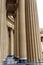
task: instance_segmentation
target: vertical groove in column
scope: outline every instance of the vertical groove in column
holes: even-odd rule
[[[17,15],[16,19],[17,23],[17,57],[19,57],[19,5],[18,5],[17,12],[16,17]],[[17,4],[19,4],[19,1],[17,0],[17,2],[16,0]]]
[[[19,8],[17,8],[17,57],[19,57]],[[17,0],[17,4],[18,2],[18,0]]]
[[[17,22],[15,17],[15,25],[14,23],[15,27],[14,38],[14,55],[17,56]],[[17,12],[16,11],[16,13],[17,13]]]

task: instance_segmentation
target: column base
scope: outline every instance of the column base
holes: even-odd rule
[[[28,60],[26,59],[19,59],[19,63],[23,63],[27,64],[28,62]]]

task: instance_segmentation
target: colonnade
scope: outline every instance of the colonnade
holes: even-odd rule
[[[16,35],[15,33],[16,37],[16,42],[14,42],[13,31],[11,28],[11,54],[14,55],[15,55],[20,58],[25,60],[28,59],[30,61],[37,61],[35,62],[41,61],[41,53],[40,40],[39,26],[38,21],[37,12],[36,1],[34,0],[19,0],[19,3],[17,11],[17,16],[16,20],[17,18],[16,23],[16,29],[17,27],[16,31]],[[0,59],[1,57],[0,62],[8,55],[8,46],[7,33],[7,26],[6,22],[7,24],[6,19],[6,0],[0,0],[0,51],[1,49],[0,54]],[[14,51],[14,46],[15,48],[16,51]]]

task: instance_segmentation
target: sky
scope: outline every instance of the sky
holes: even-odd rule
[[[39,27],[42,28],[43,28],[43,0],[35,0],[37,1],[37,5],[38,13],[39,23]]]

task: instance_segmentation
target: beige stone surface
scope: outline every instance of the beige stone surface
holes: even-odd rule
[[[0,60],[1,63],[7,54],[8,54],[7,50],[8,48],[7,44],[7,40],[6,36],[7,38],[7,34],[6,21],[6,0],[4,1],[5,0],[0,0],[0,47],[1,45],[0,50],[1,50],[0,53],[1,53],[0,56],[1,59]],[[5,50],[5,48],[6,48],[6,49]]]
[[[17,25],[17,57],[19,57],[19,9],[17,7],[17,19],[16,17]]]
[[[4,60],[7,55],[10,54],[11,51],[11,54],[16,56],[22,59],[28,59],[30,61],[37,61],[35,62],[41,61],[41,53],[40,38],[39,27],[38,18],[37,11],[36,0],[17,0],[18,5],[19,4],[17,9],[16,12],[16,17],[13,21],[13,22],[7,18],[6,17],[6,0],[0,0],[0,51],[1,49],[0,54],[0,63]],[[10,28],[10,32],[11,36],[10,35],[11,39],[12,40],[9,40],[9,35],[8,28]],[[10,43],[8,42],[10,41]],[[10,47],[11,45],[11,49]]]
[[[20,39],[19,48],[20,51],[19,52],[20,58],[27,59],[27,55],[26,48],[26,34],[25,21],[25,0],[19,0],[19,30],[20,28],[19,33],[20,31],[19,35]]]
[[[11,55],[14,55],[14,36],[13,38],[14,34],[13,36],[13,30],[11,28]]]
[[[41,54],[40,41],[40,37],[38,36],[40,36],[39,32],[39,28],[38,19],[37,10],[36,1],[34,0],[26,0],[26,27],[27,39],[27,50],[28,60],[31,61],[36,61],[36,62],[40,61],[41,55],[40,54]],[[38,56],[40,55],[40,57]]]

